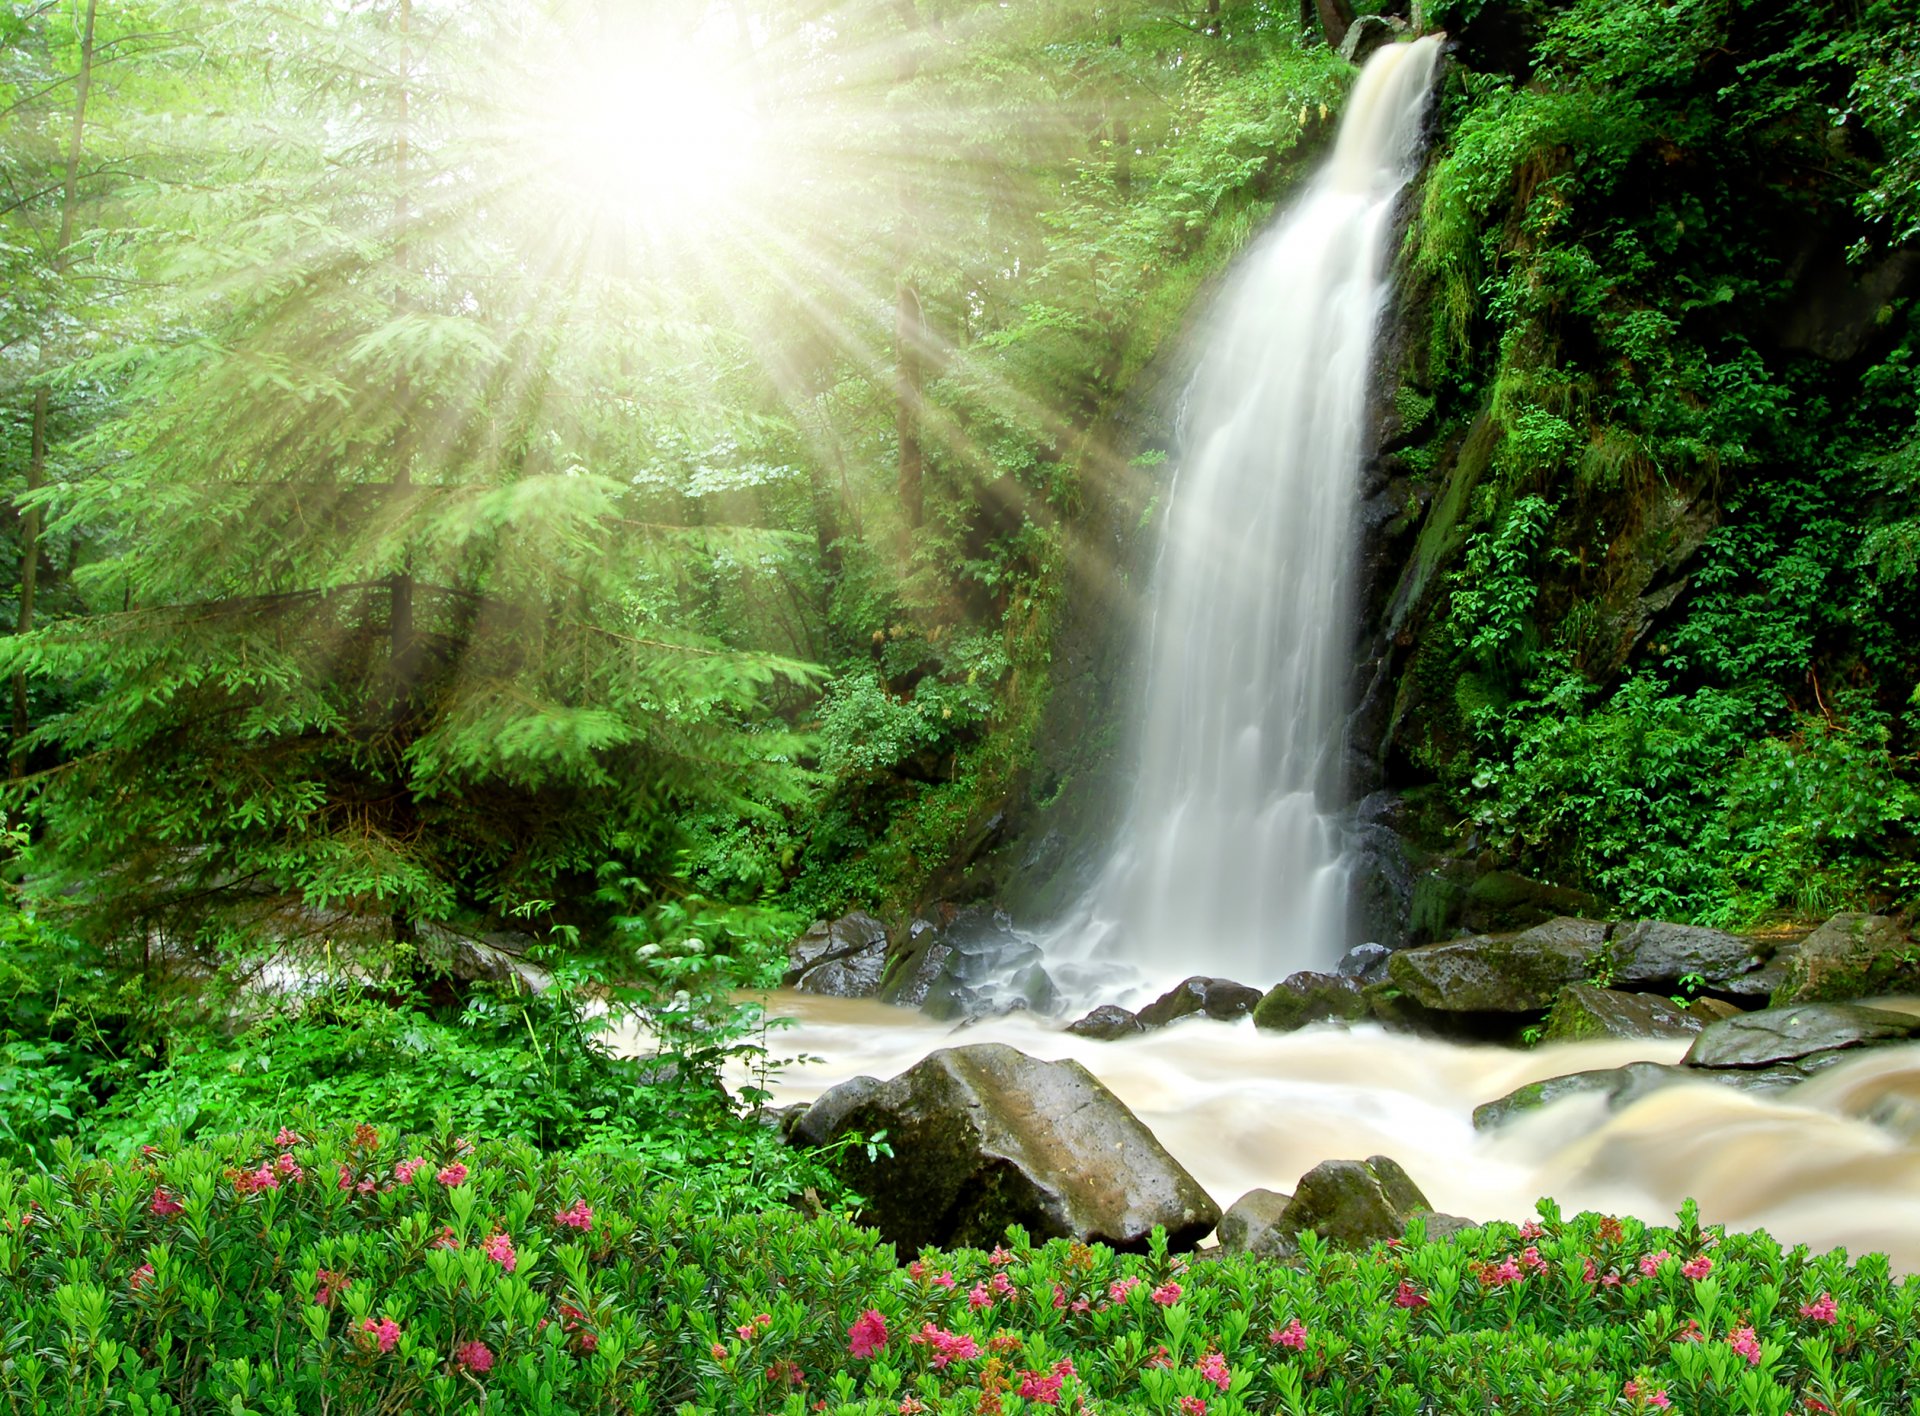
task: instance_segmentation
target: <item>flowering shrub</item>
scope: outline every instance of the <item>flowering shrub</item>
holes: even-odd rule
[[[998,1250],[897,1256],[846,1217],[783,1211],[719,1219],[635,1158],[592,1154],[543,1155],[530,1146],[307,1127],[307,1134],[241,1136],[116,1164],[74,1161],[40,1175],[0,1171],[0,1412],[455,1412],[939,1413],[1110,1412],[1401,1416],[1675,1411],[1686,1416],[1912,1411],[1920,1386],[1909,1352],[1920,1311],[1920,1281],[1895,1281],[1884,1258],[1788,1251],[1763,1234],[1721,1235],[1684,1210],[1674,1229],[1590,1215],[1564,1221],[1549,1205],[1524,1232],[1500,1223],[1450,1239],[1335,1253],[1308,1238],[1293,1265],[1029,1242],[1016,1230]],[[433,1183],[458,1165],[460,1184]]]

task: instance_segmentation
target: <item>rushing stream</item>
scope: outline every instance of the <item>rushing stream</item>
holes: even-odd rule
[[[1686,1041],[1587,1043],[1528,1050],[1463,1046],[1360,1027],[1279,1034],[1198,1019],[1114,1043],[1078,1038],[1026,1013],[975,1022],[958,1030],[882,1004],[782,992],[768,1002],[772,1013],[798,1022],[769,1038],[774,1056],[812,1055],[772,1079],[776,1102],[805,1101],[854,1075],[894,1076],[938,1047],[997,1040],[1044,1059],[1075,1058],[1112,1088],[1223,1207],[1253,1187],[1290,1191],[1301,1174],[1326,1159],[1388,1154],[1403,1164],[1438,1209],[1476,1219],[1526,1219],[1538,1198],[1551,1195],[1568,1212],[1591,1209],[1668,1222],[1686,1197],[1699,1200],[1704,1219],[1742,1229],[1762,1227],[1784,1241],[1888,1253],[1902,1270],[1920,1272],[1920,1044],[1879,1049],[1777,1096],[1761,1098],[1705,1083],[1664,1090],[1614,1114],[1594,1097],[1566,1100],[1495,1134],[1474,1131],[1472,1109],[1530,1081],[1586,1068],[1680,1059]],[[1920,1013],[1920,1002],[1891,1004]]]

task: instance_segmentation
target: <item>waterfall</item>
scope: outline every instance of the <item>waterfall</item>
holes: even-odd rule
[[[1224,297],[1224,309],[1183,402],[1180,455],[1151,596],[1144,704],[1138,721],[1132,803],[1100,875],[1071,917],[1049,932],[1049,965],[1071,993],[1163,984],[1200,972],[1266,987],[1296,969],[1330,966],[1344,946],[1348,873],[1341,846],[1341,732],[1351,648],[1351,569],[1355,503],[1372,349],[1387,289],[1383,269],[1397,196],[1414,173],[1440,39],[1382,47],[1359,76],[1330,158],[1294,208],[1253,246]]]

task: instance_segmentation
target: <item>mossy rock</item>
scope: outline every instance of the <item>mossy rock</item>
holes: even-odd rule
[[[1896,922],[1883,916],[1849,913],[1834,916],[1802,942],[1787,967],[1785,979],[1772,994],[1774,1006],[1814,1002],[1842,1002],[1884,994],[1920,992],[1920,948]]]
[[[1445,1012],[1530,1013],[1549,1007],[1566,985],[1585,980],[1605,941],[1608,927],[1600,921],[1564,918],[1514,934],[1481,936],[1401,950],[1388,962],[1389,981],[1425,1008]]]
[[[1271,1031],[1291,1031],[1319,1022],[1360,1020],[1369,1014],[1368,1001],[1361,987],[1355,980],[1335,974],[1302,971],[1291,975],[1261,998],[1252,1011],[1255,1027]]]
[[[1544,1040],[1549,1042],[1603,1039],[1690,1038],[1700,1033],[1708,1024],[1665,996],[1615,991],[1580,982],[1561,989],[1545,1024]]]

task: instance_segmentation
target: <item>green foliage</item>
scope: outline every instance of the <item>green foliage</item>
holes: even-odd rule
[[[876,1238],[836,1214],[809,1220],[782,1209],[716,1219],[682,1186],[635,1160],[590,1152],[543,1157],[524,1146],[361,1128],[228,1136],[198,1147],[164,1146],[125,1168],[69,1160],[40,1177],[0,1171],[0,1309],[18,1354],[0,1368],[0,1393],[22,1411],[317,1409],[475,1410],[504,1403],[527,1411],[784,1410],[976,1412],[983,1401],[1162,1412],[1201,1405],[1314,1413],[1653,1410],[1660,1401],[1709,1416],[1803,1408],[1898,1410],[1917,1396],[1905,1354],[1920,1284],[1894,1279],[1883,1256],[1821,1255],[1703,1226],[1689,1204],[1671,1229],[1589,1214],[1565,1221],[1549,1203],[1523,1232],[1500,1221],[1450,1240],[1338,1253],[1307,1234],[1290,1266],[1238,1256],[1190,1266],[1157,1236],[1145,1255],[1062,1241],[1034,1246],[1018,1228],[993,1253],[928,1251],[903,1268]]]

